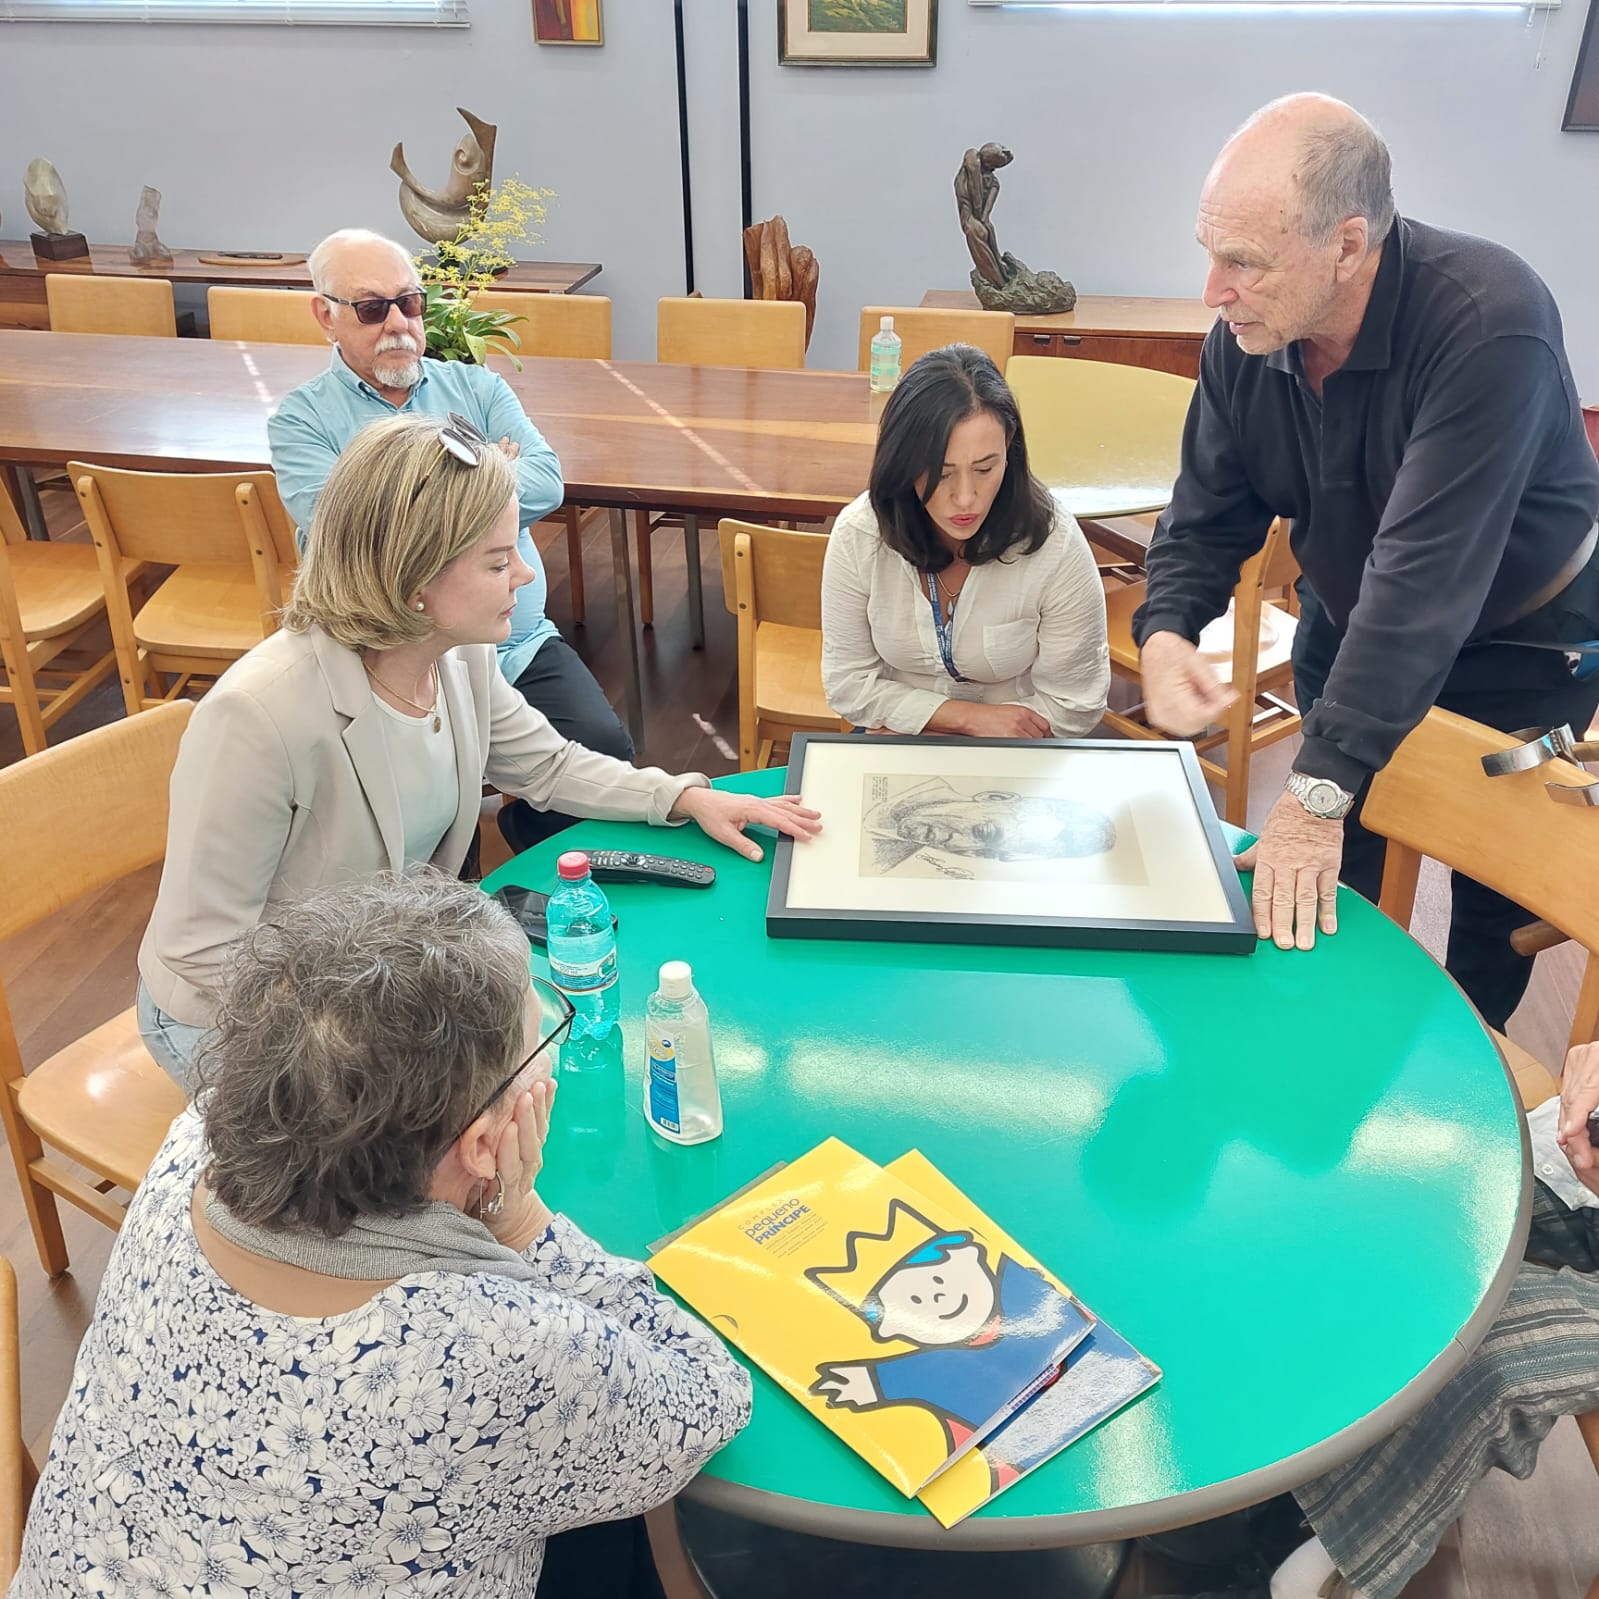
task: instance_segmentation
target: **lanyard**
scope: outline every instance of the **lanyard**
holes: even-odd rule
[[[973,681],[959,672],[954,663],[952,648],[952,622],[946,621],[937,596],[936,575],[929,573],[924,574],[927,594],[932,612],[934,627],[945,669],[953,681],[963,683]]]

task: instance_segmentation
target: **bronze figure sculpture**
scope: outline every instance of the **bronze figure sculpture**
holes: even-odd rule
[[[996,172],[1014,159],[1011,150],[1000,144],[991,142],[966,151],[954,181],[960,225],[975,266],[970,276],[974,291],[984,308],[1024,314],[1055,314],[1071,310],[1076,300],[1075,288],[1052,271],[1034,271],[1008,252],[1000,251],[991,215],[1000,187]]]

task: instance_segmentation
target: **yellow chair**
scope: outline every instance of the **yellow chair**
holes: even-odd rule
[[[483,312],[505,312],[524,319],[511,326],[521,343],[510,352],[522,357],[539,357],[610,360],[612,353],[612,300],[607,295],[557,294],[485,289],[472,296],[472,309]]]
[[[1030,464],[1036,475],[1052,488],[1063,490],[1079,518],[1164,509],[1179,469],[1182,431],[1195,385],[1191,379],[1149,369],[1089,360],[1015,355],[1006,367],[1006,378],[1017,402],[1026,433]]]
[[[15,1271],[10,1261],[0,1255],[0,1585],[9,1585],[19,1566],[23,1532],[30,1501],[37,1482],[37,1473],[22,1432],[20,1380],[20,1335]]]
[[[657,361],[666,364],[745,367],[774,370],[803,368],[805,359],[806,309],[799,301],[706,299],[698,297],[666,297],[658,302]],[[640,510],[633,512],[638,580],[638,602],[641,624],[652,627],[654,617],[651,536],[657,528],[680,523],[684,529],[691,639],[694,648],[702,648],[705,640],[698,515],[694,512],[661,514]]]
[[[851,726],[828,707],[821,680],[821,574],[829,537],[823,533],[777,529],[724,518],[718,525],[724,570],[731,566],[733,599],[738,624],[739,759],[742,772],[768,766],[775,748],[799,731],[847,732]]]
[[[232,662],[273,632],[298,559],[292,528],[271,473],[174,474],[130,472],[77,462],[68,465],[97,553],[126,705],[130,716],[182,694],[193,678],[214,679]],[[135,612],[125,575],[129,559],[178,567]],[[171,687],[149,693],[151,673],[176,677]]]
[[[1015,316],[1008,312],[973,311],[917,307],[867,306],[861,311],[858,350],[858,370],[870,370],[870,344],[880,327],[882,316],[894,317],[894,330],[901,340],[901,373],[927,352],[955,343],[972,345],[988,354],[1003,375],[1014,345]]]
[[[328,346],[328,338],[316,321],[310,304],[315,297],[311,291],[224,286],[210,287],[207,297],[210,339],[214,340]]]
[[[0,658],[6,679],[0,686],[0,704],[12,704],[17,714],[24,753],[34,755],[46,747],[48,729],[117,670],[115,652],[96,637],[106,617],[105,595],[97,557],[91,545],[77,542],[28,540],[9,496],[0,484]],[[125,582],[139,583],[145,569],[138,563],[127,563],[122,571]]]
[[[165,852],[171,770],[193,705],[183,700],[150,713],[102,726],[0,771],[0,814],[6,818],[6,848],[0,852],[0,940],[27,931],[64,906],[161,860]],[[0,1111],[40,1260],[52,1277],[69,1265],[56,1200],[63,1197],[114,1229],[121,1225],[122,1208],[107,1197],[111,1189],[135,1190],[173,1119],[184,1107],[184,1094],[145,1051],[131,1007],[26,1071],[4,987],[0,982]],[[45,1146],[88,1169],[94,1180],[87,1182]]]
[[[1266,592],[1291,589],[1299,570],[1290,550],[1286,523],[1274,522],[1262,550],[1243,566],[1224,627],[1206,632],[1226,654],[1211,663],[1238,696],[1218,727],[1193,740],[1205,775],[1224,789],[1223,816],[1237,827],[1246,825],[1250,763],[1254,753],[1300,731],[1301,717],[1293,703],[1280,695],[1292,687],[1291,651],[1297,620],[1289,611],[1264,601]],[[1109,589],[1106,596],[1108,642],[1113,673],[1140,682],[1140,655],[1132,635],[1132,617],[1145,596],[1145,584],[1140,581]],[[1126,737],[1161,741],[1171,735],[1150,725],[1142,701],[1126,711],[1106,711],[1103,722]],[[1218,766],[1206,753],[1224,747],[1227,764]]]
[[[167,280],[75,274],[49,273],[44,276],[51,331],[79,333],[177,337],[172,283]]]
[[[472,301],[473,309],[486,312],[507,312],[522,319],[511,327],[521,344],[508,352],[523,357],[610,360],[612,353],[612,300],[606,296],[537,293],[488,289],[477,292]],[[545,518],[565,527],[573,619],[579,625],[587,618],[582,551],[582,530],[588,508],[566,503]]]
[[[1594,781],[1584,767],[1558,759],[1526,771],[1490,778],[1481,769],[1481,756],[1515,747],[1517,738],[1434,707],[1372,781],[1362,814],[1364,825],[1388,839],[1379,907],[1402,926],[1409,924],[1422,856],[1430,856],[1502,893],[1588,951],[1570,1036],[1571,1046],[1599,1039],[1599,912],[1599,830],[1587,808],[1554,803],[1545,790],[1546,781],[1578,786]],[[1527,1053],[1495,1034],[1512,1065]]]

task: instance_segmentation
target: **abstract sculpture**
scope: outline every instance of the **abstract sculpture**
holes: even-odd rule
[[[402,142],[396,144],[390,163],[392,171],[400,178],[399,204],[407,223],[423,239],[434,244],[454,238],[470,220],[470,203],[480,184],[492,184],[493,155],[497,128],[458,106],[458,114],[468,123],[469,132],[462,137],[453,154],[449,179],[441,189],[431,191],[418,183],[406,164]]]
[[[35,258],[43,260],[62,260],[89,255],[87,242],[82,234],[69,231],[67,197],[63,182],[52,163],[42,158],[35,158],[27,167],[24,182],[26,209],[40,230],[30,236]]]
[[[1052,271],[1035,272],[1008,252],[1000,252],[991,216],[1000,187],[996,172],[1014,159],[1009,149],[993,142],[966,151],[954,184],[963,235],[975,263],[970,279],[980,302],[986,309],[1038,315],[1071,311],[1077,298],[1075,288]]]
[[[130,260],[138,264],[169,265],[173,262],[172,252],[159,239],[157,229],[162,196],[160,191],[150,186],[143,186],[136,216],[136,239],[129,252]]]
[[[780,214],[767,221],[757,223],[744,230],[744,244],[754,299],[802,302],[806,311],[805,347],[808,351],[815,318],[819,267],[813,252],[806,245],[790,246],[786,221]]]

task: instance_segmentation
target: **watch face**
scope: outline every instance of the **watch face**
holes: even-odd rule
[[[1307,796],[1307,801],[1312,809],[1324,812],[1336,809],[1341,797],[1338,788],[1329,781],[1323,780],[1314,783],[1310,786]]]

